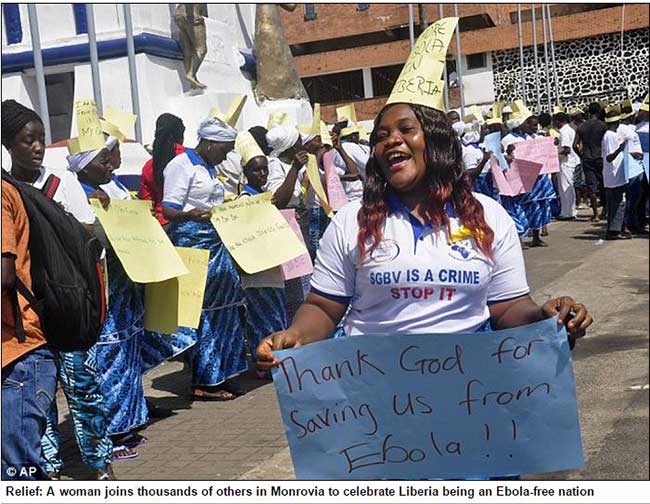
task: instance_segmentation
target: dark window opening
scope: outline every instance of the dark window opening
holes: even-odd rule
[[[316,5],[314,4],[304,4],[304,20],[307,21],[315,20],[317,18]]]
[[[467,69],[470,70],[482,68],[487,68],[487,59],[485,53],[477,53],[475,54],[471,54],[466,56],[467,64]]]
[[[46,91],[52,138],[52,142],[56,142],[70,137],[73,110],[74,94],[74,72],[63,73],[53,74],[45,76]]]
[[[392,90],[396,82],[403,67],[403,64],[372,68],[371,71],[373,90],[374,97],[388,96]]]
[[[363,75],[361,70],[343,72],[303,78],[302,81],[305,88],[312,103],[330,104],[345,101],[352,101],[364,99]]]
[[[361,12],[369,9],[370,4],[364,3],[360,3],[358,4],[357,5],[357,11]]]
[[[462,32],[494,27],[495,25],[490,16],[486,14],[479,14],[465,17],[461,17],[459,21],[459,31]]]

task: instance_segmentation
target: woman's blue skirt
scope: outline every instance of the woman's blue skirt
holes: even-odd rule
[[[188,221],[170,224],[167,229],[170,239],[177,246],[210,250],[207,279],[200,322],[198,329],[180,328],[179,332],[190,336],[197,341],[192,350],[192,386],[211,386],[218,385],[230,378],[248,370],[243,329],[238,310],[244,306],[244,297],[238,272],[233,260],[212,224]]]
[[[498,189],[494,187],[492,174],[489,171],[488,173],[480,174],[473,179],[472,184],[472,191],[478,193],[483,194],[493,199],[498,202],[501,202],[500,195]]]
[[[244,293],[246,300],[246,315],[245,320],[246,332],[249,344],[249,348],[252,356],[255,357],[255,351],[262,339],[274,332],[283,330],[287,328],[287,320],[285,304],[286,302],[284,288],[268,288],[250,288],[244,289]]]
[[[136,286],[127,276],[120,262],[110,249],[107,254],[108,283],[109,295],[107,316],[102,333],[96,346],[97,369],[101,392],[105,400],[106,417],[108,422],[107,433],[113,435],[128,432],[147,423],[148,415],[142,381],[141,343],[143,336],[143,320],[144,308],[141,296]]]
[[[530,227],[527,216],[520,202],[521,195],[512,197],[508,196],[500,196],[501,204],[509,215],[514,221],[519,238],[527,236],[530,229]]]
[[[551,222],[552,216],[551,205],[551,201],[557,197],[556,193],[553,187],[551,179],[549,175],[543,174],[538,177],[533,187],[532,191],[521,196],[521,204],[528,220],[529,227],[532,229],[539,229]]]

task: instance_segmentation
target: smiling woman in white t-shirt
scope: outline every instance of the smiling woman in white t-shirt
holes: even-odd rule
[[[266,368],[279,364],[270,351],[300,346],[330,337],[341,319],[346,336],[376,333],[448,333],[517,327],[557,315],[559,322],[566,325],[571,341],[583,336],[592,319],[585,306],[568,297],[558,297],[539,306],[530,299],[521,248],[513,221],[499,205],[489,198],[471,192],[471,182],[463,172],[461,145],[444,113],[424,106],[399,104],[388,105],[377,117],[371,139],[373,154],[367,166],[367,178],[363,201],[350,203],[335,216],[322,239],[312,279],[312,291],[287,330],[275,333],[262,341],[257,349],[258,365]]]

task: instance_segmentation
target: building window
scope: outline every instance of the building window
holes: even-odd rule
[[[474,54],[468,55],[466,57],[467,65],[467,69],[470,70],[478,69],[487,67],[486,57],[486,53],[478,53]]]
[[[14,44],[21,43],[23,38],[22,28],[20,16],[19,4],[4,4],[2,5],[6,36],[8,44]]]
[[[75,25],[76,34],[83,34],[88,33],[87,24],[86,4],[73,4],[73,10]]]
[[[384,96],[388,96],[393,88],[404,65],[400,64],[398,65],[394,65],[382,67],[372,68],[371,71],[374,95],[378,97]]]
[[[358,3],[356,9],[360,12],[365,11],[369,9],[369,5],[371,4],[363,3]]]
[[[363,74],[361,70],[351,71],[303,78],[302,81],[312,103],[316,103],[328,104],[346,101],[364,100],[364,95]]]
[[[315,20],[317,18],[316,5],[314,4],[304,4],[304,20],[307,21]]]

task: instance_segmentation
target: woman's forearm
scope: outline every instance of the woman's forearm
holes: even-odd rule
[[[541,307],[536,304],[529,296],[509,305],[508,308],[501,312],[498,316],[491,319],[492,325],[497,329],[504,329],[523,326],[542,320],[546,317],[543,312]]]
[[[302,345],[326,339],[330,337],[345,313],[346,306],[310,293],[304,304],[300,307],[295,316],[292,324],[289,330],[294,331],[297,337],[297,341]]]

